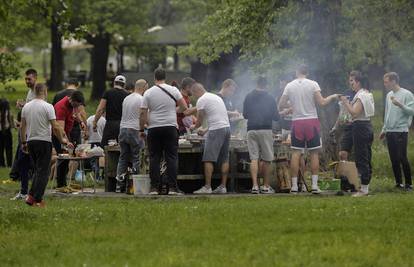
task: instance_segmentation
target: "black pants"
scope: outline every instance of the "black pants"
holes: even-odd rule
[[[407,156],[407,150],[408,132],[387,132],[386,137],[388,148],[389,155],[391,162],[396,184],[402,184],[401,165],[403,170],[405,179],[405,185],[412,185],[411,168]]]
[[[120,121],[107,120],[105,125],[101,142],[101,147],[103,147],[103,148],[108,145],[108,140],[115,139],[116,139],[118,143],[118,138],[120,130]]]
[[[356,121],[352,123],[352,134],[353,138],[354,150],[356,166],[361,180],[361,184],[366,185],[370,183],[372,172],[372,168],[371,161],[372,153],[371,148],[373,140],[373,133],[372,126],[370,121]]]
[[[164,155],[167,167],[166,173],[168,178],[168,184],[170,188],[177,188],[177,170],[178,148],[178,131],[176,127],[172,126],[162,127],[152,128],[148,130],[147,140],[150,158],[150,170],[151,186],[155,188],[159,187],[161,182],[160,179],[160,162],[162,158]]]
[[[66,181],[66,177],[68,172],[69,160],[61,160],[57,162],[56,173],[57,188],[58,187],[63,187],[67,185]],[[63,153],[62,145],[61,145],[59,139],[58,141],[57,137],[53,136],[52,139],[53,145],[55,149],[57,154],[59,154]]]
[[[9,128],[4,130],[0,130],[0,167],[6,167],[4,166],[11,167],[12,165],[12,160],[13,156],[12,149],[13,142],[12,141],[12,136],[11,129]],[[6,154],[6,160],[5,162],[4,153]],[[6,166],[6,162],[7,160],[7,164]]]
[[[35,140],[28,142],[29,153],[33,161],[33,179],[31,188],[29,194],[32,195],[36,202],[40,202],[43,198],[44,193],[48,182],[48,178],[50,173],[50,166],[52,151],[52,143],[45,141],[39,141]]]

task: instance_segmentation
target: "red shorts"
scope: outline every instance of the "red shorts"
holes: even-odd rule
[[[310,150],[317,149],[321,148],[322,144],[320,136],[320,123],[318,119],[304,119],[302,120],[296,120],[292,121],[291,136],[291,149],[297,149],[302,150],[306,149]]]

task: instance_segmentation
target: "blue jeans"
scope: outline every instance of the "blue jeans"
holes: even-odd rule
[[[131,161],[132,165],[132,169],[139,170],[139,155],[140,151],[143,147],[143,140],[139,136],[139,131],[134,129],[128,128],[121,128],[120,133],[118,138],[121,151],[117,168],[117,174],[118,176],[125,173],[127,171],[128,165]]]

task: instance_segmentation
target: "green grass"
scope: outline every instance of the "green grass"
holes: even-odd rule
[[[19,189],[18,183],[8,182],[8,169],[0,167],[0,266],[228,266],[412,266],[414,261],[414,236],[412,232],[414,225],[414,194],[394,191],[390,164],[386,147],[376,138],[373,147],[373,157],[374,175],[370,189],[373,195],[366,198],[357,199],[346,196],[311,197],[305,196],[253,196],[226,198],[176,198],[162,199],[70,198],[46,197],[47,205],[46,209],[36,209],[8,199]],[[7,96],[12,101],[25,97],[24,83],[16,83],[17,92]],[[373,121],[376,137],[382,124],[380,106]],[[410,135],[409,151],[410,163],[414,160],[413,139]],[[87,104],[89,114],[94,112],[97,102]],[[379,104],[380,94],[376,92],[375,96]],[[89,96],[90,89],[86,89],[85,94]],[[54,96],[50,93],[49,100]]]
[[[412,233],[414,218],[413,195],[383,193],[366,198],[358,199],[347,197],[258,197],[178,199],[71,199],[49,198],[48,207],[42,210],[27,207],[22,203],[10,202],[1,197],[0,216],[0,261],[2,265],[67,266],[391,266],[411,266],[414,259],[414,237]]]

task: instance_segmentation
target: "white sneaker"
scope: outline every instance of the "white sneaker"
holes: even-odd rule
[[[211,194],[212,192],[212,191],[211,187],[207,188],[208,187],[204,186],[202,187],[198,190],[194,191],[193,194]]]
[[[368,192],[359,191],[353,194],[352,193],[352,197],[361,197],[368,196]]]
[[[313,193],[311,194],[320,194],[323,192],[318,188],[320,187],[313,187],[311,192]]]
[[[27,198],[27,194],[21,194],[20,192],[14,197],[9,199],[12,200],[25,200]]]
[[[219,185],[216,189],[211,192],[214,194],[226,194],[227,192],[227,190],[225,186],[221,185]]]
[[[268,186],[264,186],[260,188],[260,193],[265,194],[271,194],[275,193],[274,189],[272,187]]]

